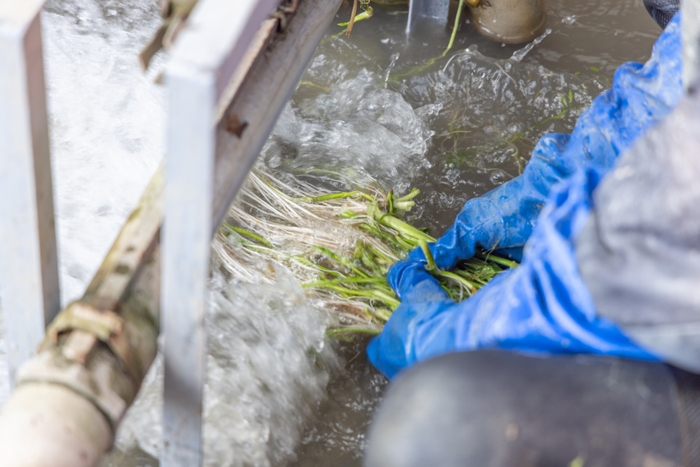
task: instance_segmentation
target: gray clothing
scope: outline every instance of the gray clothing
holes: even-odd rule
[[[592,295],[599,314],[618,323],[627,334],[640,344],[671,363],[695,372],[700,372],[700,99],[697,94],[683,100],[666,120],[652,129],[621,157],[616,167],[594,192],[594,211],[575,243],[579,269]]]

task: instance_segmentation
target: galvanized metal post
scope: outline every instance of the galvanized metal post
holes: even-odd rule
[[[34,354],[45,333],[45,327],[59,311],[60,305],[52,184],[43,61],[41,27],[39,13],[44,0],[0,0],[0,290],[6,330],[11,385],[17,368]]]
[[[409,0],[409,11],[406,29],[406,34],[409,35],[417,29],[444,28],[447,26],[450,6],[450,0]]]
[[[698,79],[700,79],[700,0],[683,0],[681,4],[682,10],[682,28],[683,50],[683,65],[684,71],[683,75],[684,85],[687,91],[691,85],[698,85]]]
[[[217,140],[218,103],[261,24],[278,4],[279,0],[200,0],[174,47],[166,75],[169,99],[168,152],[166,161],[165,215],[163,231],[163,263],[162,316],[165,339],[164,354],[164,436],[161,459],[161,467],[193,467],[201,465],[202,457],[201,431],[202,425],[202,399],[205,374],[206,338],[204,319],[208,296],[207,284],[210,264],[210,244],[212,236],[215,156]]]

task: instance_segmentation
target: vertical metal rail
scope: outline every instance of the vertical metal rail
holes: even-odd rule
[[[692,85],[698,86],[700,77],[700,0],[683,0],[681,4],[682,10],[682,20],[683,58],[683,80],[686,91],[688,91]]]
[[[40,16],[43,0],[0,0],[0,291],[5,323],[11,386],[18,367],[32,356],[43,339],[46,324],[51,322],[60,309],[60,304],[49,144]]]
[[[409,0],[409,11],[406,29],[406,34],[410,35],[417,29],[423,32],[432,28],[438,29],[447,27],[450,5],[450,0]]]
[[[179,37],[165,74],[169,100],[168,151],[166,162],[165,214],[163,232],[163,292],[162,299],[165,367],[162,467],[193,467],[201,465],[202,455],[201,430],[202,426],[202,401],[206,360],[206,335],[204,319],[208,295],[208,281],[213,218],[212,207],[214,198],[218,111],[219,101],[261,24],[273,11],[280,0],[201,0],[188,20],[188,26]]]

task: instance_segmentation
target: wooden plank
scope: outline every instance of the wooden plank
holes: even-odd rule
[[[124,298],[133,279],[139,271],[146,258],[149,257],[158,240],[163,216],[163,199],[164,175],[162,164],[156,172],[147,186],[135,209],[131,213],[84,294],[82,301],[98,309],[113,311],[118,310],[119,304]]]

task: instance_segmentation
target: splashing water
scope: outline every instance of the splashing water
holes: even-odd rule
[[[391,56],[388,71],[360,69],[354,77],[345,67],[342,57],[330,58],[325,54],[318,55],[294,101],[285,111],[263,152],[263,158],[267,168],[296,174],[334,172],[360,180],[374,178],[388,188],[404,193],[410,187],[420,187],[426,197],[419,203],[422,207],[409,217],[433,228],[433,235],[445,229],[466,200],[489,190],[521,173],[537,140],[547,132],[570,131],[580,111],[588,105],[600,87],[594,78],[553,71],[526,59],[553,32],[549,30],[525,48],[515,50],[509,58],[495,59],[482,54],[476,44],[455,53],[442,64],[404,78],[392,78],[391,70],[397,67],[397,54]],[[321,76],[317,62],[330,69],[337,82],[328,83],[328,76]]]
[[[138,64],[137,55],[141,46],[158,26],[159,14],[155,4],[141,0],[87,0],[69,1],[53,0],[48,2],[42,16],[44,35],[52,159],[56,209],[61,289],[64,304],[81,296],[121,226],[132,210],[147,182],[165,153],[165,102],[162,89],[153,85],[153,75],[143,75]]]
[[[424,156],[431,133],[420,117],[398,92],[384,89],[378,76],[366,70],[361,70],[358,75],[348,80],[342,80],[331,86],[328,93],[320,93],[314,98],[303,100],[295,107],[287,106],[262,154],[264,162],[270,168],[297,173],[330,171],[342,174],[352,170],[359,181],[363,178],[374,179],[385,185],[398,186],[400,190],[406,190],[413,174],[428,166]]]
[[[213,276],[211,306],[207,316],[208,340],[207,379],[204,412],[204,439],[205,467],[276,466],[294,458],[296,446],[302,436],[304,425],[301,421],[309,419],[325,396],[329,377],[338,367],[337,357],[326,341],[325,330],[329,317],[304,296],[303,292],[283,268],[276,268],[276,283],[263,285],[229,284],[219,272]],[[145,453],[151,456],[149,465],[156,465],[161,439],[162,389],[162,361],[159,357],[148,375],[135,404],[129,411],[119,431],[116,449],[102,465],[106,466],[123,466],[125,454]]]
[[[524,59],[527,54],[544,40],[548,36],[552,33],[552,29],[548,28],[540,36],[536,38],[530,43],[521,49],[513,53],[510,59],[511,61],[520,62]],[[571,24],[574,22],[566,23],[566,20],[562,20],[567,24]]]

